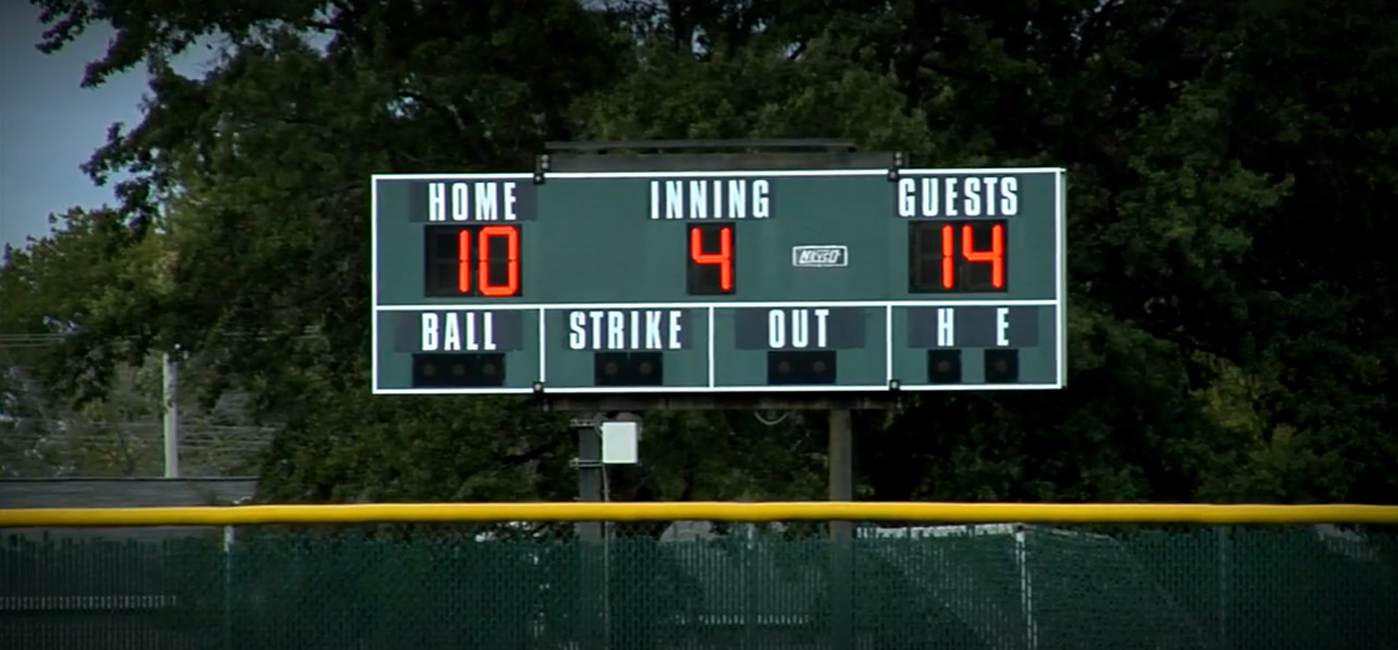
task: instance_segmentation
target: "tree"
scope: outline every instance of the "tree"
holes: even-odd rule
[[[168,240],[162,236],[134,237],[109,210],[72,210],[61,219],[66,228],[21,250],[10,250],[0,274],[0,299],[7,307],[0,316],[0,394],[4,394],[5,421],[0,456],[8,475],[160,475],[163,466],[162,431],[163,403],[161,354],[147,351],[150,341],[159,339],[165,301],[170,291]],[[182,454],[186,473],[239,469],[259,444],[260,432],[249,425],[233,394],[201,405],[193,394],[180,398],[183,425]],[[186,375],[197,383],[206,377],[202,358],[186,359]]]
[[[563,420],[507,399],[366,399],[369,295],[365,180],[372,172],[523,170],[545,140],[591,138],[852,137],[865,148],[908,151],[919,165],[1061,164],[1069,169],[1070,389],[1052,394],[936,395],[915,399],[906,413],[862,416],[858,441],[865,496],[882,499],[1393,501],[1398,490],[1398,438],[1386,390],[1395,356],[1391,268],[1358,242],[1386,240],[1394,190],[1392,112],[1394,9],[1380,3],[1286,2],[1258,7],[1184,0],[1162,4],[1060,0],[993,3],[699,1],[594,3],[536,0],[525,3],[371,2],[207,3],[167,7],[116,0],[79,4],[41,0],[52,26],[45,47],[54,49],[95,20],[117,25],[119,38],[89,70],[88,84],[143,62],[153,70],[152,98],[141,126],[117,131],[87,167],[96,178],[132,170],[119,210],[73,217],[88,238],[40,241],[34,251],[69,245],[73,258],[104,252],[92,269],[0,270],[0,287],[25,287],[24,328],[55,314],[83,326],[44,362],[43,382],[100,395],[117,361],[179,345],[210,361],[209,394],[247,390],[260,416],[282,428],[264,471],[270,496],[285,499],[563,499],[573,491],[567,465],[572,442]],[[819,497],[823,418],[793,418],[769,430],[747,414],[649,415],[645,469],[618,477],[614,494],[630,499]],[[163,62],[211,34],[222,53],[205,78],[183,79]]]

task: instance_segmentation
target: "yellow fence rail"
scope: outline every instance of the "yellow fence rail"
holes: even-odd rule
[[[1365,650],[1395,647],[1393,615],[1398,607],[1398,505],[1019,504],[1005,503],[767,502],[264,505],[158,508],[6,509],[0,496],[0,636],[28,650],[116,650],[175,647],[203,650],[306,650],[502,647],[644,650],[701,645],[766,650],[877,648],[1016,650],[1077,647],[1266,650],[1284,647]],[[450,530],[398,535],[322,535],[256,527],[279,524],[325,525],[423,522],[460,524]],[[867,522],[847,544],[828,537],[817,526],[712,526],[713,522],[783,522]],[[568,526],[516,526],[540,522],[656,522],[585,533]],[[1304,524],[1388,524],[1352,531]],[[118,530],[147,526],[190,527],[182,530]],[[985,527],[935,524],[1012,524]]]
[[[890,521],[956,523],[1045,523],[1068,524],[1145,523],[1232,525],[1263,524],[1398,524],[1398,506],[1364,505],[1065,504],[888,502],[780,502],[758,503],[707,502],[569,503],[282,505],[141,508],[0,509],[0,528],[71,527],[220,526],[291,524],[427,523],[513,521],[723,521],[746,522],[791,521]]]

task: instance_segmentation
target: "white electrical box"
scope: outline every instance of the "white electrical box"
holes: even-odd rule
[[[602,461],[605,464],[638,464],[639,423],[626,421],[609,421],[600,424]]]

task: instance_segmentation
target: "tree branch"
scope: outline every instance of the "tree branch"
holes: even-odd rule
[[[556,450],[561,444],[561,438],[555,437],[546,442],[522,453],[507,455],[500,460],[515,465],[523,464],[538,460]]]
[[[799,58],[807,51],[808,42],[803,40],[797,44],[795,48],[785,59],[789,62],[795,61]]]

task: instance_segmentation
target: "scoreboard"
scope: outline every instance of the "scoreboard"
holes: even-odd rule
[[[637,393],[1052,389],[1065,385],[1064,172],[1058,168],[607,172],[379,175],[372,178],[373,393],[382,394]]]

